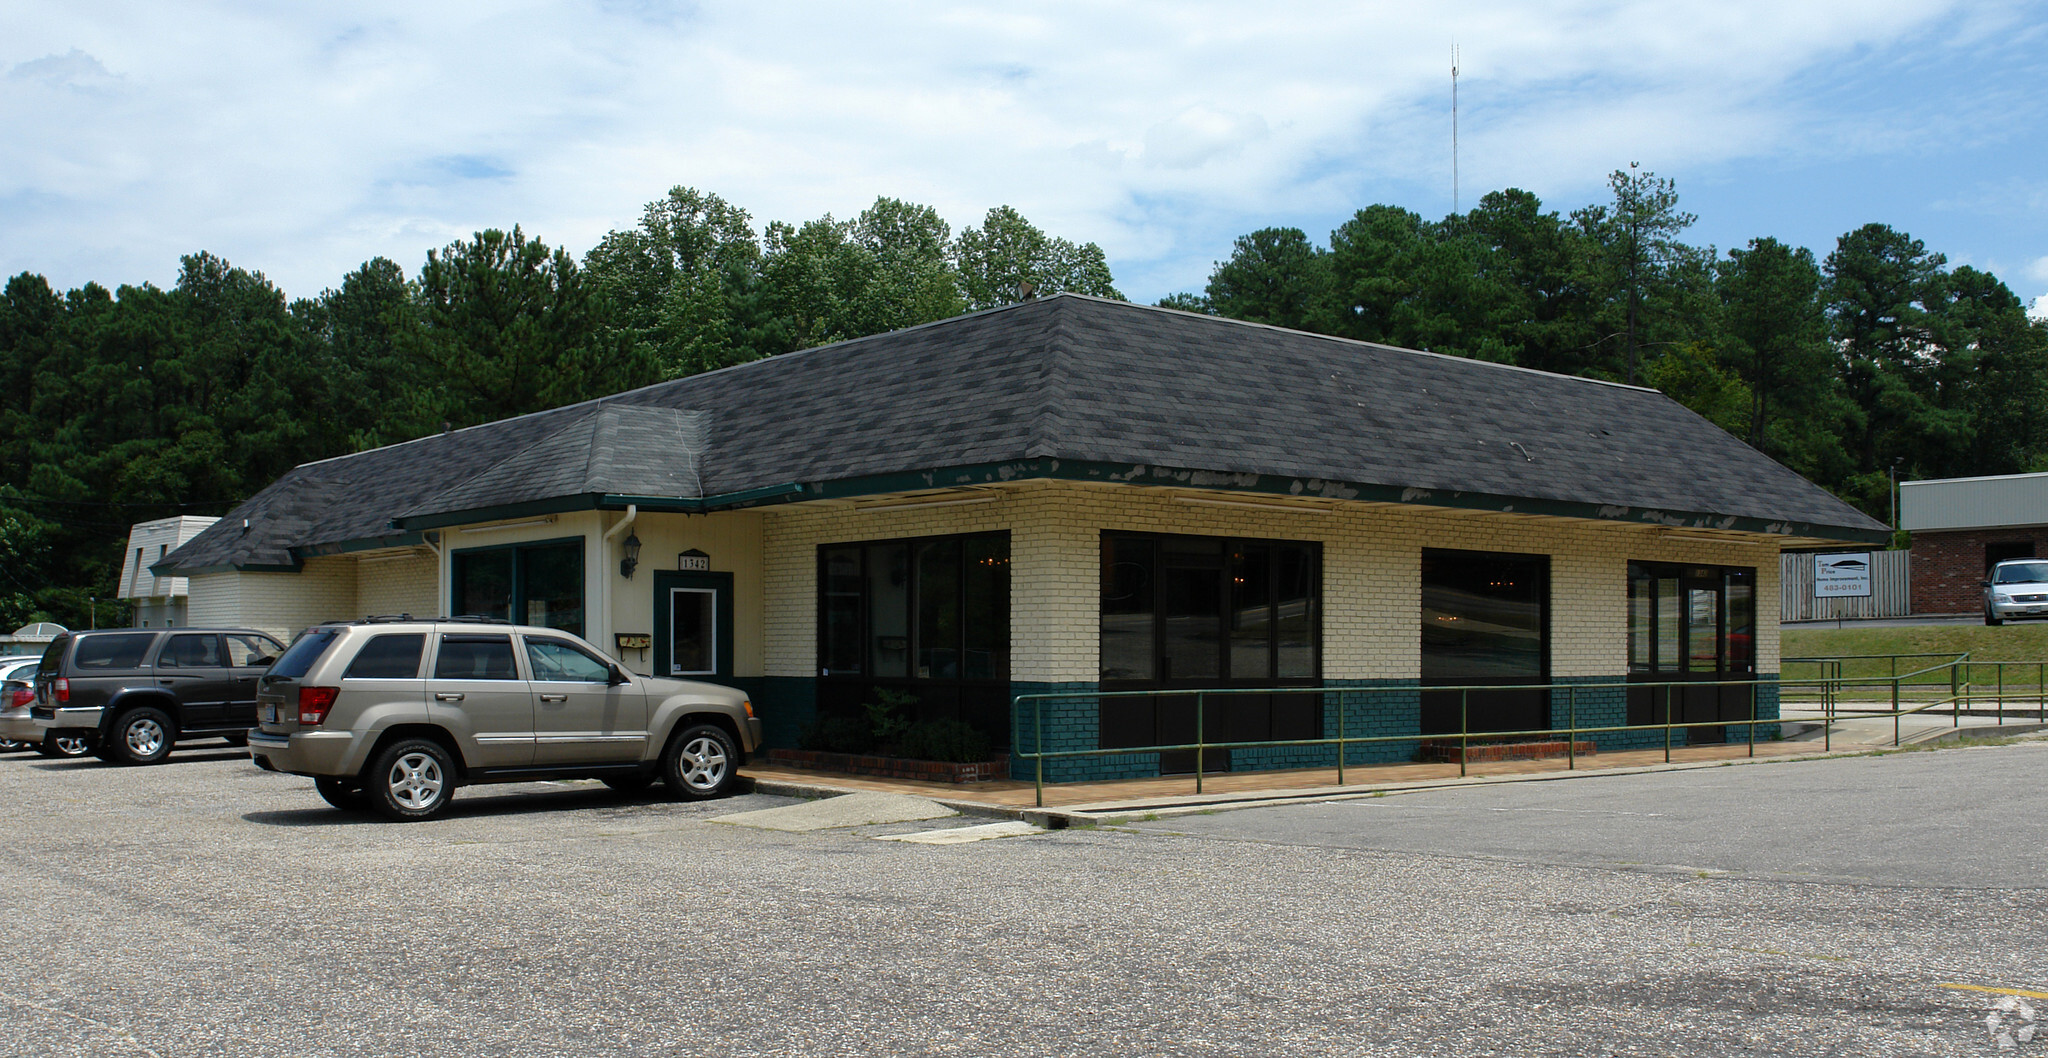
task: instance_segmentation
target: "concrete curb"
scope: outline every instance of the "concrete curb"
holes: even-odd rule
[[[1884,745],[1851,745],[1827,751],[1703,761],[1687,761],[1614,768],[1563,771],[1503,776],[1454,778],[1370,784],[1178,796],[1055,807],[1012,806],[945,798],[926,798],[965,815],[1021,820],[1049,829],[1116,824],[1139,818],[1166,818],[1220,811],[1366,798],[1418,791],[1613,777],[1736,766],[1846,758],[1893,751],[1912,745],[1943,741],[1970,741],[1976,738],[2037,734],[2048,726],[2010,724],[2001,729],[1967,728],[1896,746]],[[817,783],[742,778],[757,792],[781,796],[817,798],[875,791]]]

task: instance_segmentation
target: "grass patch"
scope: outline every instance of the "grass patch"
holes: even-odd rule
[[[1873,628],[1845,627],[1841,629],[1806,627],[1782,629],[1781,648],[1784,657],[1857,656],[1926,653],[1969,653],[1972,661],[2015,661],[2036,662],[2048,660],[2048,622],[1991,627],[1979,625],[1931,625]],[[1927,658],[1923,664],[1940,660]]]
[[[2035,689],[2048,659],[2048,623],[2028,623],[1991,627],[1979,625],[1933,625],[1874,628],[1794,628],[1781,631],[1781,652],[1785,658],[1816,657],[1873,658],[1867,662],[1848,661],[1841,672],[1846,680],[1883,679],[1895,670],[1885,655],[1941,655],[1932,657],[1899,657],[1896,672],[1904,674],[1931,667],[1963,653],[1970,655],[1961,676],[1979,689],[1989,690],[2002,684],[2007,691]],[[1952,677],[1945,668],[1906,681],[1907,686],[1919,685],[1945,693]],[[1781,676],[1788,682],[1815,678],[1821,674],[1817,665],[1788,662],[1781,666]],[[1811,693],[1802,688],[1786,687],[1788,698],[1804,698]],[[1884,686],[1851,688],[1851,694],[1878,693]],[[2003,672],[1992,662],[2007,662]]]

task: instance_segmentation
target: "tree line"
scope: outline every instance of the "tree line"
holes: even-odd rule
[[[1889,519],[1891,481],[2048,470],[2048,329],[1997,276],[1967,265],[1955,267],[1910,235],[1876,222],[1845,233],[1824,258],[1765,236],[1724,253],[1680,239],[1697,218],[1680,210],[1674,183],[1633,167],[1610,175],[1611,200],[1561,214],[1521,189],[1489,193],[1471,211],[1435,221],[1387,204],[1363,208],[1318,244],[1296,228],[1267,228],[1239,237],[1199,294],[1174,294],[1163,306],[1658,388],[1748,443],[1880,519]]]
[[[679,186],[646,207],[637,225],[610,232],[580,260],[515,228],[485,231],[430,252],[413,276],[386,258],[368,261],[314,298],[290,299],[265,277],[204,252],[187,256],[168,290],[148,284],[56,290],[40,274],[17,274],[0,293],[0,626],[47,618],[75,627],[125,621],[126,609],[113,600],[129,525],[176,514],[220,515],[297,464],[573,402],[752,359],[945,318],[1013,300],[1020,286],[1119,298],[1101,247],[1051,236],[1006,205],[956,235],[931,207],[883,197],[853,219],[755,225],[747,211],[714,195]]]
[[[678,186],[578,258],[513,226],[433,249],[413,275],[384,257],[368,261],[314,298],[290,299],[263,276],[202,252],[183,258],[174,284],[55,289],[39,274],[13,276],[0,298],[0,626],[44,618],[80,627],[98,598],[100,623],[126,619],[112,597],[129,524],[175,514],[221,514],[295,465],[760,358],[1005,304],[1025,290],[1120,297],[1101,247],[1051,236],[1006,206],[956,234],[933,208],[884,197],[853,218],[765,223],[717,195]],[[1753,445],[1876,515],[1886,514],[1890,479],[1999,473],[2048,468],[2048,434],[2034,421],[2048,391],[2048,332],[1993,275],[1947,261],[1907,235],[1875,223],[1844,235],[1825,259],[1766,237],[1725,253],[1681,241],[1691,223],[1671,182],[1633,168],[1612,174],[1610,201],[1559,214],[1520,189],[1490,193],[1471,211],[1432,221],[1388,204],[1362,208],[1319,245],[1297,228],[1267,228],[1239,237],[1201,291],[1163,299],[1170,307],[1660,388]]]

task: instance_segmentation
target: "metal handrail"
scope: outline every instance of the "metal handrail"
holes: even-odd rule
[[[1666,760],[1670,760],[1673,731],[1695,728],[1745,726],[1750,756],[1754,755],[1757,726],[1782,723],[1779,719],[1758,716],[1757,695],[1751,692],[1749,719],[1673,722],[1669,688],[1782,687],[1788,681],[1752,679],[1719,681],[1668,681],[1591,684],[1516,684],[1430,688],[1419,683],[1376,687],[1173,688],[1131,691],[1054,692],[1013,696],[1012,718],[1015,725],[1025,702],[1032,703],[1033,750],[1011,750],[1016,755],[1033,761],[1037,805],[1043,807],[1046,760],[1192,751],[1196,753],[1196,794],[1203,793],[1206,750],[1302,746],[1337,746],[1338,784],[1343,786],[1349,746],[1457,737],[1460,744],[1460,776],[1467,775],[1470,741],[1475,735],[1486,740],[1566,735],[1568,768],[1576,769],[1578,734],[1662,730]],[[1349,736],[1343,730],[1345,711],[1338,702],[1336,737],[1220,743],[1207,742],[1204,731],[1206,699],[1211,696],[1288,694],[1345,695],[1452,693],[1460,694],[1460,730],[1456,733]],[[1194,696],[1196,739],[1194,743],[1050,751],[1044,750],[1043,704],[1052,701],[1105,700]],[[1470,694],[1474,691],[1519,691],[1564,692],[1569,720],[1567,727],[1518,731],[1470,731],[1469,723]],[[1666,688],[1663,723],[1582,727],[1577,724],[1577,696],[1580,689],[1621,690]],[[1018,744],[1013,726],[1013,748]]]
[[[1782,662],[1816,662],[1834,674],[1805,679],[1617,682],[1592,684],[1513,684],[1435,688],[1419,683],[1371,687],[1172,688],[1128,691],[1053,692],[1013,696],[1013,747],[1020,743],[1015,728],[1028,701],[1032,706],[1032,751],[1012,750],[1018,757],[1033,760],[1036,803],[1043,807],[1046,760],[1194,751],[1196,794],[1203,793],[1205,754],[1210,750],[1335,746],[1338,785],[1343,786],[1350,746],[1456,738],[1459,744],[1459,775],[1468,775],[1470,740],[1565,736],[1567,768],[1575,770],[1579,735],[1642,731],[1663,731],[1665,762],[1670,762],[1674,731],[1711,727],[1745,727],[1749,754],[1754,757],[1757,727],[1788,722],[1782,716],[1760,717],[1756,687],[1769,686],[1779,689],[1781,715],[1786,689],[1817,688],[1821,700],[1824,750],[1831,750],[1833,722],[1844,717],[1893,717],[1895,747],[1901,743],[1900,718],[1949,707],[1958,729],[1963,709],[1986,696],[1977,694],[1965,665],[1997,665],[1998,724],[2004,725],[2004,665],[2023,665],[2036,667],[2035,701],[2042,723],[2048,718],[2048,662],[1969,662],[1967,652],[1786,659]],[[1104,699],[1194,697],[1195,742],[1181,744],[1045,751],[1043,706],[1050,701],[1093,700],[1098,708]],[[1212,696],[1278,694],[1338,695],[1335,738],[1208,742],[1205,729],[1206,700]],[[1460,694],[1459,731],[1354,737],[1345,731],[1346,714],[1341,695],[1453,693]],[[1567,726],[1515,731],[1470,731],[1469,723],[1470,694],[1476,691],[1540,691],[1565,698]],[[1578,692],[1582,689],[1631,691],[1663,688],[1663,723],[1581,726],[1578,722]],[[1751,687],[1749,719],[1674,722],[1670,690],[1732,687]],[[1901,702],[1901,688],[1908,680],[1948,670],[1950,695],[1912,706]],[[1844,687],[1887,687],[1890,706],[1862,708],[1842,701]],[[1865,678],[1844,678],[1842,662],[1890,658],[1891,675]],[[1945,662],[1902,673],[1896,672],[1899,659],[1950,658]]]

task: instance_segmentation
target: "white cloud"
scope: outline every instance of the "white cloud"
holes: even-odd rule
[[[1948,37],[2025,29],[2024,6],[1904,0],[1788,4],[1758,0],[1471,2],[1423,7],[1389,2],[1048,4],[982,8],[935,0],[883,6],[539,0],[515,8],[481,3],[404,4],[384,1],[314,8],[104,3],[24,8],[1,48],[0,270],[41,270],[61,285],[169,278],[178,254],[204,248],[268,273],[293,294],[313,294],[373,254],[416,268],[426,249],[484,226],[511,226],[581,252],[674,183],[715,190],[766,220],[852,214],[881,193],[931,203],[958,227],[1007,202],[1055,234],[1103,243],[1127,291],[1144,296],[1198,283],[1234,233],[1403,195],[1426,216],[1449,209],[1449,45],[1462,45],[1466,197],[1510,183],[1551,195],[1595,196],[1607,172],[1634,159],[1657,171],[1764,156],[1878,148],[1912,135],[1855,106],[1818,109],[1790,90],[1828,64]]]

